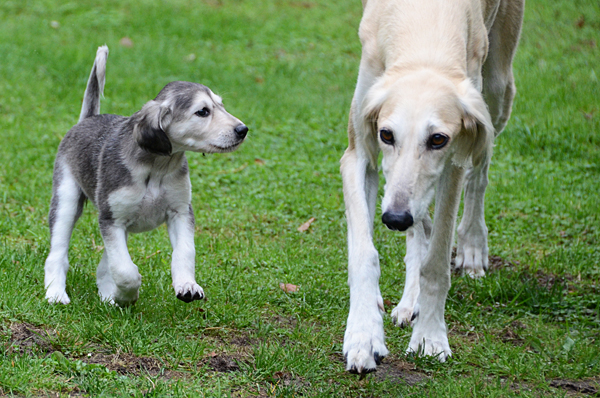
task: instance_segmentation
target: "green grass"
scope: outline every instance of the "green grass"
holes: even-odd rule
[[[377,373],[361,380],[345,372],[341,350],[348,305],[344,208],[338,162],[346,146],[347,113],[357,75],[360,46],[356,33],[362,9],[359,1],[244,1],[238,0],[104,1],[100,7],[92,1],[16,0],[0,3],[0,187],[0,394],[22,396],[347,396],[511,397],[571,396],[600,390],[600,100],[600,7],[596,0],[528,0],[522,38],[514,66],[518,90],[511,121],[496,143],[486,204],[491,254],[502,257],[504,264],[480,281],[454,276],[446,313],[454,356],[447,364],[404,355],[411,330],[396,329],[385,316],[386,339],[391,355]],[[96,48],[105,42],[110,48],[103,112],[131,115],[172,79],[204,83],[224,98],[227,109],[251,127],[249,138],[238,152],[220,155],[189,154],[196,220],[197,278],[207,294],[207,301],[184,304],[176,299],[170,285],[170,246],[165,228],[130,238],[130,253],[144,276],[140,299],[133,308],[118,309],[99,302],[94,277],[102,243],[93,206],[88,206],[76,227],[71,246],[68,291],[73,302],[67,306],[50,306],[44,301],[43,264],[48,251],[47,213],[51,192],[52,165],[59,141],[77,119],[83,92]],[[382,264],[381,286],[388,313],[402,296],[404,236],[388,232],[378,221],[374,233]],[[281,281],[298,285],[299,292],[286,294],[277,286]],[[317,218],[307,233],[296,228],[311,217]],[[118,43],[125,35],[133,41],[131,49]]]

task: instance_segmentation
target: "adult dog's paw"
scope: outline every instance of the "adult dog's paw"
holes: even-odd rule
[[[403,328],[407,326],[412,326],[414,320],[418,317],[419,311],[418,303],[411,307],[411,306],[401,302],[393,309],[391,314],[393,323],[397,326]]]
[[[463,244],[459,240],[459,244],[457,248],[457,255],[455,261],[455,265],[456,269],[460,270],[462,274],[465,274],[473,278],[485,277],[485,272],[488,268],[488,249],[487,245],[477,247],[469,244]]]
[[[423,332],[416,328],[413,332],[409,346],[407,350],[407,353],[419,356],[429,356],[436,357],[441,362],[445,362],[449,356],[451,356],[452,352],[449,346],[448,340],[445,332]]]
[[[389,354],[384,342],[384,335],[383,326],[380,313],[376,313],[375,315],[380,319],[369,319],[369,317],[362,317],[353,322],[350,317],[348,323],[345,335],[343,352],[346,359],[346,370],[351,373],[363,375],[372,372],[376,370],[376,366],[380,364],[384,357]]]
[[[189,303],[196,300],[202,300],[205,296],[202,288],[197,283],[193,282],[189,282],[177,285],[173,285],[176,293],[176,297],[180,300]]]
[[[476,278],[485,276],[485,272],[488,268],[488,257],[489,251],[487,243],[487,228],[484,223],[474,223],[467,228],[463,226],[464,220],[457,230],[458,241],[457,248],[457,255],[455,259],[455,268],[465,274],[473,278]]]

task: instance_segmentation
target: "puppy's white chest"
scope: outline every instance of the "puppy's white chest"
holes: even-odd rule
[[[110,196],[109,202],[113,218],[117,224],[123,225],[128,232],[136,233],[151,230],[159,226],[167,220],[167,215],[170,205],[167,190],[159,181],[153,180],[149,180],[147,184],[138,184],[134,186],[125,187],[113,192]]]

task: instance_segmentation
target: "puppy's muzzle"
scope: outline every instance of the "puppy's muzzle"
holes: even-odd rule
[[[234,131],[238,138],[240,139],[244,139],[246,136],[248,132],[248,128],[246,125],[242,124],[241,124],[236,127],[235,127]]]
[[[390,230],[399,231],[405,231],[412,226],[414,221],[412,216],[410,212],[406,211],[399,213],[395,213],[388,211],[382,215],[382,221]]]

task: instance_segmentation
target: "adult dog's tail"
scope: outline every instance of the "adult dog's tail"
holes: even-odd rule
[[[96,56],[85,91],[79,121],[80,122],[86,118],[100,113],[100,98],[103,94],[105,82],[106,65],[108,54],[108,47],[104,45],[98,48]]]

